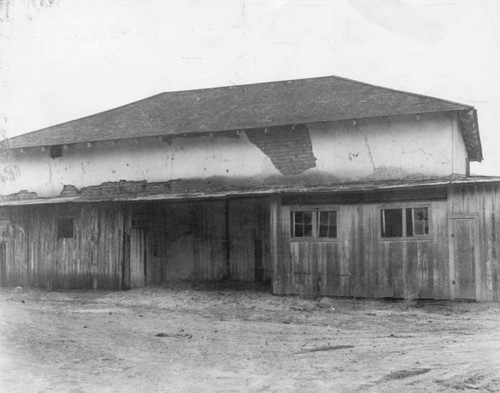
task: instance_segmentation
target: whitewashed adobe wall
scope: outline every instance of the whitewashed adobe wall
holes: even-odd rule
[[[0,171],[3,180],[0,184],[0,194],[7,195],[24,190],[37,193],[39,197],[59,196],[64,185],[72,185],[78,188],[121,180],[157,182],[179,179],[204,179],[212,177],[223,177],[229,179],[251,179],[258,182],[277,180],[291,176],[283,174],[283,170],[275,165],[275,154],[259,147],[249,133],[242,132],[237,136],[229,137],[216,134],[193,137],[177,137],[167,142],[155,137],[94,143],[90,146],[83,144],[70,145],[60,158],[51,158],[48,149],[32,148],[13,152],[11,158],[2,164]],[[316,123],[308,124],[312,165],[299,174],[292,174],[297,178],[315,176],[326,181],[346,181],[443,176],[453,173],[464,173],[466,153],[464,144],[454,116],[443,114],[410,116],[329,123]],[[293,162],[296,157],[288,151],[283,159]],[[269,145],[280,154],[279,147],[270,140]],[[271,130],[266,138],[272,138]]]

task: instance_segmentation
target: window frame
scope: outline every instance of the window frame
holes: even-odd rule
[[[378,236],[379,240],[384,241],[409,241],[430,240],[433,238],[432,225],[432,209],[431,204],[425,203],[407,203],[403,204],[388,204],[380,205],[378,209]],[[407,236],[407,224],[406,209],[419,209],[421,208],[427,208],[429,234]],[[397,237],[384,237],[382,231],[382,210],[401,209],[402,211],[402,232],[403,236]]]
[[[316,206],[318,205],[290,205],[289,208],[289,214],[290,220],[288,228],[289,230],[289,237],[292,242],[339,242],[339,222],[340,210],[338,206],[328,205]],[[295,223],[293,218],[294,216],[293,212],[312,212],[312,236],[308,237],[293,237],[294,233]],[[322,212],[335,212],[336,216],[336,238],[328,237],[319,237],[319,214]]]

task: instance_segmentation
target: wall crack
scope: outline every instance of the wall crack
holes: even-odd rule
[[[359,126],[355,125],[354,124],[354,128],[363,136],[365,143],[369,156],[371,165],[372,165],[374,173],[376,170],[376,166],[374,160],[369,143],[367,135],[365,134]]]

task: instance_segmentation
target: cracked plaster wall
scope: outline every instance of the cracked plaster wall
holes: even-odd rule
[[[22,153],[17,151],[4,166],[16,164],[16,177],[0,184],[0,194],[7,195],[24,190],[35,192],[42,197],[59,196],[65,185],[73,185],[79,189],[107,182],[117,182],[121,180],[159,182],[177,179],[200,179],[218,177],[241,182],[246,180],[256,182],[285,181],[299,176],[304,178],[346,181],[399,178],[422,176],[440,176],[465,172],[465,149],[454,118],[443,114],[422,116],[418,121],[415,116],[357,121],[355,125],[350,121],[334,123],[312,123],[298,130],[302,133],[308,129],[310,139],[306,138],[308,142],[298,150],[303,160],[300,165],[286,165],[287,160],[294,160],[294,153],[289,149],[278,149],[281,155],[278,162],[271,159],[275,151],[268,146],[262,150],[261,141],[253,144],[244,131],[237,137],[208,136],[183,138],[177,138],[167,141],[156,138],[95,143],[89,147],[85,144],[71,145],[60,158],[51,159],[48,150],[27,149]]]
[[[465,173],[465,146],[455,149],[455,154],[452,153],[454,125],[457,120],[445,114],[421,115],[419,120],[414,116],[363,120],[355,122],[349,121],[332,124],[318,123],[309,125],[314,154],[317,159],[317,170],[324,172],[335,172],[337,176],[347,180],[368,179],[381,179],[430,176],[444,176],[454,173]]]

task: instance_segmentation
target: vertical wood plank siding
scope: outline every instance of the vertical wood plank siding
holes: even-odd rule
[[[430,209],[431,236],[424,239],[410,238],[394,240],[380,237],[380,210],[385,205],[377,204],[345,205],[336,206],[338,223],[338,239],[333,241],[292,240],[290,236],[290,206],[283,206],[281,210],[281,223],[278,237],[282,240],[280,244],[278,273],[284,276],[277,278],[283,283],[275,293],[341,296],[372,297],[392,297],[401,298],[410,293],[421,298],[449,298],[447,201],[425,202]],[[399,206],[398,202],[388,206]]]
[[[6,257],[0,262],[2,286],[39,286],[49,288],[98,288],[115,289],[146,284],[155,284],[174,279],[217,280],[228,278],[244,281],[272,281],[274,294],[291,294],[399,298],[412,295],[422,298],[445,299],[459,297],[462,292],[457,282],[476,286],[467,292],[478,300],[500,301],[500,185],[496,184],[450,185],[445,196],[439,191],[435,199],[398,200],[383,198],[349,202],[349,198],[321,196],[321,202],[314,196],[291,197],[251,198],[181,202],[59,204],[0,208],[0,241]],[[290,237],[290,211],[298,202],[308,206],[335,204],[338,222],[338,239],[326,241],[300,241]],[[408,207],[416,204],[428,206],[430,214],[430,235],[422,238],[384,239],[380,237],[380,209],[387,207]],[[460,256],[453,252],[453,231],[466,219],[474,220],[473,251],[474,269],[458,269]],[[74,237],[59,239],[57,233],[57,217],[74,217]],[[473,270],[474,277],[469,281],[458,275]]]
[[[498,252],[500,248],[500,240],[499,236],[500,222],[500,185],[496,184],[477,184],[475,185],[469,185],[457,186],[450,188],[449,195],[450,211],[451,217],[457,217],[466,216],[477,217],[478,223],[479,252],[478,253],[479,257],[475,267],[477,269],[476,296],[477,300],[492,301],[500,301],[500,262]]]
[[[0,241],[6,245],[5,283],[10,286],[27,285],[61,289],[96,288],[114,289],[160,283],[172,279],[217,280],[228,278],[243,281],[270,281],[272,274],[270,257],[269,200],[263,199],[216,200],[197,202],[159,202],[143,204],[113,204],[43,205],[0,209]],[[59,238],[57,231],[57,217],[74,217],[74,238]]]
[[[266,282],[271,279],[270,262],[269,199],[257,199],[248,201],[236,200],[228,201],[229,205],[228,217],[230,273],[230,277],[235,280],[244,281],[261,281]]]
[[[105,204],[87,204],[76,206],[62,205],[43,205],[2,209],[2,218],[8,222],[1,234],[0,241],[5,242],[7,246],[7,281],[10,286],[22,286],[29,285],[47,288],[69,289],[94,288],[119,289],[122,281],[123,219],[122,209],[119,205]],[[61,217],[72,217],[74,221],[74,238],[57,238],[57,219]]]

